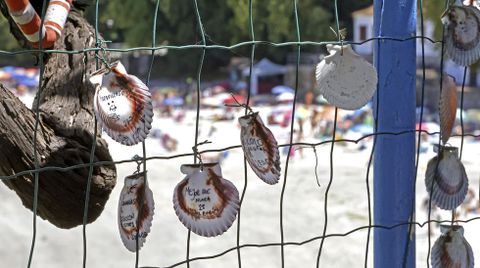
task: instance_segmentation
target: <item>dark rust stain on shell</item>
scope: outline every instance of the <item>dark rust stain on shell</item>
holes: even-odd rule
[[[476,14],[472,9],[464,7],[454,7],[448,12],[449,19],[452,23],[450,27],[449,26],[450,29],[453,33],[454,44],[456,48],[466,51],[475,48],[480,41],[480,32],[479,34],[480,28],[479,30],[480,22]],[[461,40],[460,36],[455,33],[455,29],[458,27],[462,27],[458,25],[457,13],[458,9],[463,9],[463,10],[466,14],[466,16],[473,17],[475,21],[477,26],[476,37],[472,41],[465,43]]]
[[[186,206],[184,197],[183,193],[185,189],[185,187],[188,183],[188,180],[184,180],[184,181],[180,183],[180,184],[177,188],[178,203],[181,209],[186,212],[190,214],[189,208]]]
[[[124,232],[129,235],[136,233],[137,229],[141,229],[145,221],[150,215],[151,208],[150,210],[145,193],[146,189],[143,177],[143,175],[137,174],[127,177],[133,179],[137,176],[137,178],[142,180],[139,184],[132,186],[135,190],[135,198],[134,205],[138,212],[134,228],[125,228],[122,226]],[[140,204],[143,200],[143,205]]]
[[[277,145],[276,141],[272,138],[273,134],[261,123],[257,117],[257,114],[252,114],[250,120],[252,125],[251,130],[251,136],[259,137],[262,141],[262,145],[266,148],[264,148],[268,156],[268,163],[265,168],[261,168],[256,165],[255,166],[259,171],[263,173],[268,172],[274,167],[279,170],[280,169],[280,165],[279,161],[275,161]]]
[[[223,210],[230,200],[228,189],[224,186],[219,176],[209,168],[207,168],[208,176],[209,177],[206,183],[208,185],[213,185],[214,190],[218,197],[218,201],[213,205],[212,209],[208,212],[201,213],[196,209],[190,207],[186,205],[185,199],[183,194],[190,178],[181,183],[177,189],[178,202],[181,209],[191,216],[196,220],[201,219],[214,219],[219,218],[222,214]]]
[[[457,226],[452,226],[450,230],[441,237],[442,240],[440,245],[441,249],[441,253],[440,260],[442,267],[455,268],[459,268],[463,267],[464,264],[468,265],[465,267],[470,267],[470,265],[472,261],[469,254],[468,255],[468,250],[470,247],[467,241],[462,237],[462,245],[466,251],[466,263],[455,262],[450,256],[448,249],[448,243],[452,243],[454,234],[455,235],[461,235],[457,233],[456,232],[457,228],[454,228]]]

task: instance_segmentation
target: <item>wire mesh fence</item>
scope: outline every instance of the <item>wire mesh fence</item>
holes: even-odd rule
[[[159,253],[162,265],[153,264],[141,265],[142,258],[154,253],[154,249],[144,248],[143,255],[137,249],[133,263],[135,267],[200,267],[211,267],[226,264],[215,261],[229,255],[228,266],[255,266],[264,258],[268,259],[271,267],[285,267],[299,264],[291,259],[300,258],[297,252],[308,255],[302,265],[309,262],[319,267],[328,267],[344,254],[342,250],[350,243],[359,243],[361,251],[355,252],[357,259],[353,261],[356,266],[372,266],[372,229],[390,230],[408,225],[412,236],[417,235],[419,256],[424,257],[425,264],[429,268],[433,234],[432,227],[438,223],[467,225],[480,217],[469,217],[462,219],[441,220],[432,216],[432,201],[428,202],[425,221],[418,221],[415,212],[420,206],[417,201],[411,209],[410,221],[389,226],[375,225],[373,221],[373,209],[371,188],[373,159],[376,143],[376,137],[380,135],[392,137],[416,133],[415,181],[411,188],[418,190],[426,158],[421,152],[424,134],[434,136],[442,134],[423,129],[426,75],[424,48],[426,42],[439,45],[441,50],[440,81],[442,80],[444,42],[424,35],[423,0],[418,5],[420,35],[403,38],[387,36],[378,36],[359,42],[342,41],[340,34],[336,41],[318,41],[302,40],[297,1],[293,0],[296,41],[278,43],[255,39],[253,0],[249,0],[248,26],[251,40],[231,45],[207,44],[207,38],[197,0],[192,0],[201,41],[195,44],[178,46],[174,45],[157,46],[156,27],[159,6],[161,1],[157,0],[155,9],[152,13],[154,23],[152,27],[152,46],[121,49],[106,48],[98,32],[99,4],[96,0],[95,24],[96,40],[94,46],[76,50],[59,50],[43,49],[41,43],[39,49],[15,51],[0,51],[0,55],[5,56],[32,53],[39,55],[40,77],[39,91],[43,88],[44,54],[82,54],[94,51],[97,56],[97,68],[108,62],[105,56],[109,51],[125,54],[141,51],[151,51],[148,75],[143,79],[149,86],[156,50],[167,49],[174,51],[197,50],[201,52],[197,63],[195,124],[187,130],[193,132],[191,144],[194,150],[172,155],[162,155],[151,149],[154,144],[147,141],[132,151],[132,155],[139,154],[143,171],[156,170],[157,165],[174,166],[180,161],[197,163],[201,155],[223,152],[237,152],[242,158],[237,157],[235,162],[225,163],[226,167],[238,167],[243,159],[243,182],[240,175],[225,170],[226,176],[237,177],[236,184],[241,185],[240,208],[235,227],[223,237],[222,248],[215,245],[219,240],[199,240],[189,231],[182,232],[179,228],[174,235],[162,233],[170,239],[176,238],[177,242],[163,241],[164,249],[172,245],[168,252],[176,256],[179,252],[185,252],[185,258],[179,261],[170,260],[169,254]],[[256,50],[259,46],[292,47],[296,52],[294,100],[298,100],[301,47],[350,44],[359,46],[376,42],[415,42],[418,38],[421,42],[421,75],[418,129],[395,132],[374,132],[355,139],[338,138],[337,130],[339,111],[336,107],[332,118],[333,124],[331,138],[321,141],[294,140],[295,115],[297,102],[292,102],[290,129],[284,143],[278,146],[288,152],[301,149],[306,151],[311,148],[316,157],[314,162],[292,163],[290,152],[285,156],[281,186],[264,198],[253,188],[259,188],[263,191],[271,191],[252,182],[254,176],[249,173],[246,161],[241,153],[241,146],[226,137],[227,143],[215,143],[202,151],[202,126],[209,123],[202,122],[201,95],[203,67],[209,50],[232,50],[242,47],[250,47],[250,77],[256,57]],[[31,238],[27,267],[33,267],[40,250],[38,244],[37,213],[39,181],[39,173],[53,171],[64,172],[88,167],[87,191],[85,195],[82,234],[82,263],[85,268],[92,250],[89,245],[94,245],[100,234],[89,236],[87,221],[93,170],[100,166],[116,164],[121,174],[129,170],[140,160],[126,159],[114,161],[95,161],[96,127],[94,132],[89,163],[66,166],[41,166],[36,144],[41,112],[36,108],[36,114],[33,153],[35,165],[32,169],[1,177],[0,180],[10,180],[23,176],[33,176],[34,184],[33,212]],[[361,143],[373,137],[373,144],[368,153],[345,161],[341,153],[337,154],[338,146]],[[460,101],[460,135],[454,135],[460,144],[459,157],[464,156],[464,138],[479,138],[475,133],[467,133],[464,128],[463,112],[465,86],[468,67],[464,67]],[[259,211],[268,217],[267,223],[276,226],[262,227],[263,222],[255,222],[256,215],[250,215],[247,209],[255,206],[253,202],[268,202],[268,211]],[[176,224],[167,220],[162,221],[163,212],[155,214],[155,221],[160,222],[153,229],[148,241],[164,239],[153,235],[156,230],[165,228],[164,224]],[[155,174],[150,171],[148,177],[153,186],[174,188],[162,181],[166,174]],[[296,230],[294,221],[288,220],[295,217],[316,229],[314,233],[302,234],[302,230]],[[266,239],[274,242],[254,238],[259,234],[246,225],[259,225],[258,230],[273,233]],[[340,182],[337,178],[350,172],[356,174],[362,181]],[[352,221],[365,223],[355,226],[341,223],[340,213],[349,214]],[[335,32],[340,33],[338,8],[335,0],[334,16],[336,21]],[[360,159],[366,164],[360,168],[349,166],[348,161]],[[306,195],[296,191],[301,184],[305,187],[315,187]],[[160,197],[165,203],[160,202],[160,211],[169,206],[169,197]],[[251,261],[252,251],[262,252],[257,257],[257,263]],[[329,231],[335,224],[345,228],[337,232]],[[360,192],[364,192],[362,201],[352,197]],[[418,230],[427,229],[427,235],[419,237]],[[216,251],[203,254],[207,246]],[[341,238],[351,238],[347,243],[340,244]],[[249,106],[251,97],[249,91],[245,102]],[[187,236],[180,247],[179,237]],[[108,212],[108,205],[104,214],[112,216],[113,212]],[[47,2],[44,1],[42,11],[44,15]],[[407,253],[402,266],[406,266]],[[217,144],[227,144],[223,147],[216,147]],[[296,240],[290,240],[286,238],[295,236]],[[316,184],[320,177],[320,189]],[[305,209],[311,211],[302,216]],[[376,120],[374,129],[379,129]],[[38,97],[36,107],[40,106]],[[170,177],[179,177],[175,173]]]

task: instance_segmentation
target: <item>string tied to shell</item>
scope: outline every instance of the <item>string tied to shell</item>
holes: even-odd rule
[[[140,173],[141,169],[141,166],[143,162],[143,158],[141,157],[137,154],[132,157],[132,160],[136,162],[137,166],[136,171],[132,174],[136,174]]]
[[[343,48],[344,44],[347,34],[347,29],[345,28],[339,29],[338,32],[335,30],[330,26],[330,29],[335,35],[338,39],[340,43],[341,49],[341,54],[339,55],[343,56]]]
[[[106,44],[113,42],[110,40],[106,40],[98,39],[96,42],[96,47],[99,48],[99,53],[95,53],[95,58],[102,62],[107,70],[110,71],[112,70],[112,67],[114,64],[109,63],[107,59],[107,49]]]
[[[201,172],[202,170],[203,172],[204,164],[201,155],[202,154],[198,151],[198,147],[202,145],[209,144],[210,144],[213,142],[206,140],[205,141],[198,143],[192,147],[193,155],[194,153],[194,158],[198,160],[199,162]]]

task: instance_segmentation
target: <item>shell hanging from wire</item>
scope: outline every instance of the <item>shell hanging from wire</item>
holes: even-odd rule
[[[456,117],[457,105],[457,89],[454,78],[449,75],[444,74],[443,79],[442,93],[441,93],[439,106],[440,118],[440,125],[441,131],[442,141],[444,145],[446,144],[451,135],[453,126],[455,122]]]
[[[239,118],[239,122],[241,127],[241,143],[247,161],[252,169],[258,177],[268,184],[275,184],[279,182],[281,169],[280,164],[280,159],[277,141],[276,140],[272,133],[264,124],[258,113],[252,113]]]
[[[480,57],[480,12],[475,6],[464,6],[460,0],[456,0],[445,13],[442,18],[442,22],[446,27],[445,39],[446,51],[450,58],[455,62],[463,66],[468,66],[476,62]]]
[[[175,187],[173,198],[174,209],[181,222],[191,231],[201,236],[210,237],[216,236],[221,234],[228,230],[235,220],[239,209],[239,193],[235,186],[229,181],[223,178],[220,167],[218,163],[209,163],[207,164],[194,164],[181,166],[181,172],[187,176]]]
[[[137,225],[138,227],[138,248],[140,249],[143,245],[150,230],[153,218],[154,210],[154,206],[153,193],[145,182],[145,172],[141,172],[126,177],[124,183],[124,187],[122,188],[119,200],[118,213],[118,222],[120,234],[123,243],[128,250],[132,252],[136,252]]]
[[[463,226],[453,225],[454,226],[446,225],[441,225],[440,230],[441,228],[442,235],[437,239],[432,248],[432,254],[431,258],[432,268],[474,268],[474,255],[471,247],[463,235],[464,231]]]
[[[468,189],[468,179],[463,165],[458,158],[458,148],[444,146],[438,149],[440,150],[439,155],[434,157],[428,162],[425,177],[425,182],[426,188],[433,202],[439,207],[446,210],[452,210],[459,206],[465,199]]]
[[[150,130],[153,116],[153,109],[151,101],[151,95],[147,86],[136,77],[127,73],[123,65],[119,62],[115,62],[111,67],[111,71],[108,69],[101,69],[91,75],[90,82],[96,86],[96,91],[94,99],[94,107],[97,118],[105,131],[111,138],[125,145],[133,145],[143,141],[147,136]]]
[[[376,89],[377,79],[377,73],[375,67],[353,51],[350,45],[327,45],[327,49],[330,55],[326,56],[316,67],[317,93],[322,94],[329,103],[339,108],[350,110],[355,110],[361,108],[370,101]]]

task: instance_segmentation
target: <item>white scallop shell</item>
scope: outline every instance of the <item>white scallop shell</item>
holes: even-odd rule
[[[474,268],[474,259],[473,252],[471,247],[463,235],[463,227],[456,225],[452,226],[448,225],[441,225],[442,235],[437,239],[432,248],[432,254],[431,258],[432,268]]]
[[[452,210],[459,206],[465,199],[468,189],[468,179],[463,165],[457,155],[457,147],[443,147],[439,155],[434,157],[428,162],[425,177],[425,183],[427,191],[430,195],[434,203],[439,207],[446,210]],[[438,160],[440,156],[440,161]]]
[[[139,227],[138,230],[138,250],[142,247],[150,230],[153,218],[154,210],[154,206],[153,193],[145,183],[145,173],[141,172],[126,177],[119,199],[118,212],[118,224],[121,238],[123,243],[128,250],[132,252],[136,252],[137,222]]]
[[[281,169],[280,164],[280,159],[277,141],[276,140],[272,133],[264,124],[258,113],[253,113],[239,118],[239,122],[241,126],[241,142],[244,153],[248,163],[257,176],[268,184],[275,184],[279,182]]]
[[[174,209],[181,222],[189,229],[200,236],[211,237],[219,235],[228,230],[235,220],[239,209],[239,193],[235,186],[229,181],[223,178],[220,167],[218,163],[203,164],[203,172],[201,164],[183,165],[181,167],[182,173],[187,175],[175,188],[173,198]]]
[[[441,21],[447,26],[445,37],[446,51],[450,58],[455,62],[463,66],[468,66],[476,62],[480,57],[480,12],[475,6],[464,6],[461,1],[457,1],[450,6]]]
[[[128,74],[123,66],[120,62],[116,62],[111,67],[111,72],[107,69],[102,69],[92,74],[90,81],[96,86],[96,90],[94,100],[94,108],[98,120],[107,134],[113,139],[125,145],[133,145],[143,141],[148,136],[153,118],[153,109],[151,101],[151,95],[147,86],[143,83],[135,76]]]
[[[362,107],[370,101],[376,89],[377,83],[377,72],[373,65],[372,65],[353,51],[350,45],[339,46],[337,45],[327,45],[327,49],[330,54],[323,59],[316,67],[316,75],[318,91],[329,103],[339,108],[350,110],[358,109]]]

